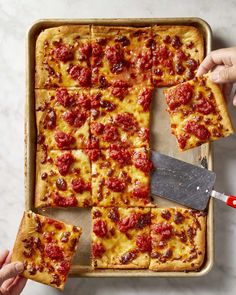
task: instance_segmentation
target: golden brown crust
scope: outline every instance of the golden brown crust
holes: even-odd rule
[[[220,114],[222,117],[222,123],[225,128],[224,137],[229,136],[229,135],[234,133],[232,122],[229,115],[228,109],[225,98],[221,89],[219,85],[213,82],[209,77],[209,75],[204,75],[207,77],[206,84],[209,88],[211,88],[215,96],[216,103],[219,110]]]
[[[63,290],[65,284],[66,278],[60,281],[60,284],[56,284],[52,282],[54,278],[53,274],[58,274],[55,269],[58,265],[58,262],[54,262],[50,259],[44,258],[49,263],[55,267],[53,272],[49,272],[47,267],[42,269],[42,271],[37,270],[36,272],[32,272],[32,267],[42,267],[41,256],[41,252],[37,249],[34,248],[33,256],[28,258],[24,255],[24,251],[29,251],[29,248],[24,248],[24,240],[31,238],[40,239],[42,244],[43,237],[43,233],[36,232],[35,229],[36,224],[35,221],[36,216],[40,222],[47,222],[46,217],[36,214],[30,211],[24,213],[17,235],[13,250],[12,261],[20,261],[24,263],[25,269],[21,275],[29,279],[35,280],[35,281],[55,287],[59,289]],[[56,222],[64,227],[64,231],[70,231],[72,237],[71,237],[65,246],[64,254],[68,262],[70,264],[75,250],[68,249],[69,242],[71,241],[71,238],[75,238],[78,240],[81,234],[81,229],[77,227],[77,231],[72,233],[73,226],[65,224],[61,222],[55,221]],[[62,231],[54,228],[55,234],[57,235],[62,233]],[[51,228],[47,232],[51,233],[52,229]],[[48,224],[47,226],[53,226]]]
[[[139,30],[140,31],[147,32],[152,28],[148,27],[131,27],[113,26],[100,26],[92,25],[91,29],[91,33],[92,39],[98,37],[103,37],[108,35],[112,36],[119,35],[125,35],[130,34],[134,32]]]
[[[90,93],[93,95],[101,95],[101,101],[108,101],[114,106],[114,110],[110,111],[104,111],[104,108],[100,107],[99,110],[99,114],[91,118],[91,126],[94,124],[101,123],[105,126],[108,124],[112,124],[115,126],[115,121],[118,116],[124,115],[136,124],[136,131],[131,125],[130,129],[123,130],[122,126],[118,126],[119,139],[114,143],[118,143],[122,145],[126,145],[135,148],[145,147],[149,148],[149,140],[142,131],[150,129],[150,110],[146,109],[144,110],[143,106],[139,103],[140,99],[149,93],[151,97],[153,88],[149,87],[135,86],[133,87],[129,87],[127,91],[122,100],[115,96],[114,96],[112,92],[113,88],[111,87],[104,89],[100,90],[96,89],[92,89]],[[104,140],[103,133],[97,134],[91,127],[91,134],[96,137],[99,141],[99,148],[106,149],[110,146],[110,142]],[[140,136],[141,133],[145,136]],[[142,96],[143,92],[145,94]]]

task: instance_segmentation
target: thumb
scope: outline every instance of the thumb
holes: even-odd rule
[[[223,83],[236,82],[236,66],[230,66],[232,67],[225,68],[219,71],[212,72],[210,75],[211,80],[216,83]]]
[[[19,262],[15,262],[8,264],[3,267],[0,271],[0,284],[1,286],[3,282],[8,279],[14,277],[23,272],[24,268],[24,267],[23,263]]]

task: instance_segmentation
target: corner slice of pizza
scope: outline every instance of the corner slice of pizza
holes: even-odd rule
[[[196,77],[192,80],[175,86],[164,91],[168,107],[168,111],[170,115],[171,130],[177,139],[180,150],[186,150],[200,145],[211,140],[216,140],[222,137],[226,137],[233,133],[233,128],[228,113],[227,108],[223,94],[219,86],[211,81],[208,74],[201,77]]]
[[[96,89],[91,89],[91,121],[90,130],[92,136],[98,139],[100,148],[107,148],[112,144],[120,144],[127,147],[149,147],[150,112],[150,107],[152,99],[152,94],[153,88],[141,86],[134,86],[129,88],[110,87],[102,90]]]
[[[96,158],[92,153],[92,198],[94,206],[102,206],[106,207],[113,206],[119,207],[136,206],[146,206],[150,205],[149,190],[150,176],[150,172],[152,168],[152,163],[149,158],[149,152],[146,148],[132,149],[127,149],[121,146],[115,145],[111,145],[109,149],[105,150],[97,150]]]
[[[79,149],[84,147],[84,143],[88,140],[89,136],[90,108],[90,91],[83,88],[72,89],[68,90],[65,88],[59,88],[55,90],[49,90],[37,89],[35,90],[36,110],[37,136],[38,148],[53,150],[60,149]]]
[[[92,237],[92,264],[94,268],[132,269],[141,269],[148,268],[150,259],[149,254],[151,250],[150,225],[151,221],[150,208],[102,208],[94,207],[92,210],[92,222],[93,226]]]
[[[151,79],[152,57],[151,46],[152,42],[151,35],[151,27],[146,27],[138,28],[132,27],[121,27],[99,26],[92,26],[91,30],[92,54],[91,62],[92,70],[92,86],[94,87],[105,88],[109,86],[124,87],[141,84],[144,85],[151,85]]]
[[[92,202],[91,191],[91,173],[90,160],[83,150],[74,150],[60,151],[53,150],[49,151],[38,151],[36,155],[36,178],[35,201],[35,208],[44,207],[86,207],[91,206]]]
[[[16,239],[12,255],[12,261],[21,261],[24,265],[24,271],[21,275],[29,279],[61,289],[63,289],[70,269],[72,259],[77,247],[79,238],[81,234],[81,230],[78,226],[69,225],[59,221],[33,213],[32,210],[24,213]]]
[[[194,78],[197,69],[204,57],[204,43],[202,34],[196,27],[188,26],[155,26],[152,28],[153,38],[152,48],[153,56],[153,64],[152,71],[153,85],[158,87],[163,86],[171,86]]]
[[[63,26],[46,29],[40,33],[36,41],[35,58],[36,56],[36,64],[35,87],[38,88],[45,88],[49,89],[62,86],[65,87],[89,87],[91,84],[91,71],[90,62],[91,54],[90,31],[90,25],[71,25],[69,26]]]
[[[160,208],[151,209],[151,231],[152,249],[149,269],[155,271],[181,271],[198,270],[202,265],[204,261],[205,251],[206,215],[204,212],[181,208],[168,208],[164,209]]]

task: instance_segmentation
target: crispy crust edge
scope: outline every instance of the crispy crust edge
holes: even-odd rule
[[[92,25],[91,28],[91,38],[93,39],[97,37],[109,35],[111,36],[113,35],[117,35],[118,33],[127,34],[131,33],[138,30],[149,32],[151,32],[151,26],[144,27],[140,27],[114,26],[100,26]]]
[[[210,80],[209,74],[204,76],[207,76],[206,85],[211,88],[214,95],[215,95],[215,99],[220,112],[220,114],[222,117],[223,124],[228,130],[229,131],[224,133],[224,137],[226,137],[234,133],[234,128],[233,130],[232,122],[230,118],[228,110],[224,96],[222,91],[219,85]]]

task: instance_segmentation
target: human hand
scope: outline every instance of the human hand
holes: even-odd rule
[[[18,275],[22,272],[24,268],[22,263],[20,262],[10,262],[12,253],[7,250],[2,250],[4,251],[0,251],[0,295],[19,295],[22,291],[25,285],[27,280],[24,278]]]
[[[230,95],[233,85],[236,81],[236,47],[229,48],[221,49],[213,51],[209,54],[206,57],[200,65],[197,72],[197,77],[207,73],[208,71],[212,70],[210,76],[211,80],[216,83],[223,84],[222,89],[226,97]],[[234,92],[233,103],[236,107],[236,91]]]

